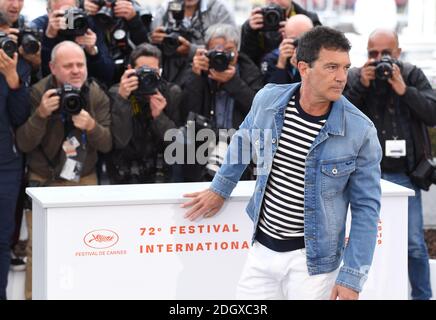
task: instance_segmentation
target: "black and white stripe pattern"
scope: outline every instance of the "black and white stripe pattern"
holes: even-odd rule
[[[327,116],[319,117],[312,117],[304,112],[298,104],[294,95],[290,101],[285,111],[285,118],[278,148],[273,160],[272,169],[268,181],[264,196],[263,203],[259,225],[260,230],[267,235],[275,239],[282,240],[289,240],[304,236],[304,191],[305,161],[309,150],[314,140],[319,133],[326,120]]]

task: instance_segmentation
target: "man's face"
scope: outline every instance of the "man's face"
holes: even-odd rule
[[[18,20],[19,16],[24,4],[24,0],[0,0],[0,11],[3,12],[11,23],[14,23]]]
[[[368,57],[379,61],[384,55],[388,55],[395,59],[399,59],[401,54],[401,50],[398,46],[398,43],[395,36],[389,33],[379,33],[372,36],[369,40],[367,49],[368,53]]]
[[[50,62],[50,66],[51,72],[57,81],[59,85],[69,84],[79,88],[84,84],[87,78],[87,71],[86,60],[85,56],[83,52],[80,48],[71,46],[65,46],[60,48],[59,48],[56,54],[55,61]]]
[[[153,69],[158,70],[159,70],[159,61],[156,57],[146,56],[141,56],[135,60],[135,69],[138,69],[143,66],[146,66]]]
[[[351,65],[351,64],[348,52],[329,50],[322,48],[319,54],[319,58],[313,63],[311,68],[306,62],[299,62],[298,65],[303,82],[315,99],[315,101],[322,102],[330,102],[338,100],[341,96],[346,84],[348,71]]]
[[[65,10],[72,7],[76,7],[76,0],[51,0],[51,11],[60,10]]]
[[[281,7],[285,9],[289,9],[290,8],[292,4],[292,0],[267,0],[266,3],[267,4],[275,4],[280,6]]]
[[[208,50],[211,51],[213,50],[226,52],[229,53],[233,52],[234,56],[233,60],[230,63],[230,65],[236,65],[238,57],[238,54],[237,47],[234,41],[227,40],[223,38],[219,37],[220,38],[213,38],[209,41],[208,46]]]

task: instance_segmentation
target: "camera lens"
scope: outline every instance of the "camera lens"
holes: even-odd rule
[[[38,40],[33,36],[31,35],[24,35],[22,40],[21,44],[25,53],[30,54],[34,54],[38,52],[40,47]]]
[[[64,97],[64,101],[63,105],[65,112],[66,112],[72,115],[76,115],[79,114],[82,108],[82,102],[80,96],[78,96],[74,94],[68,94]]]
[[[13,40],[6,36],[7,37],[0,38],[0,47],[8,56],[12,58],[13,57],[15,52],[17,52],[18,48],[16,43]]]
[[[96,16],[97,21],[104,26],[108,27],[114,23],[114,16],[112,8],[104,6],[97,12]]]

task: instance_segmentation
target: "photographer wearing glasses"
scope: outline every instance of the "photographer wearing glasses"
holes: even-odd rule
[[[236,25],[234,18],[224,1],[220,0],[172,0],[165,1],[163,5],[158,8],[153,19],[152,27],[151,42],[156,45],[160,46],[163,56],[163,78],[168,81],[182,85],[183,83],[183,71],[192,60],[197,48],[205,44],[205,33],[211,25],[221,23]]]
[[[59,43],[66,40],[74,41],[83,48],[86,55],[87,67],[90,76],[109,86],[112,80],[114,71],[114,63],[111,58],[107,47],[104,41],[104,35],[95,24],[91,18],[79,7],[79,0],[48,0],[47,5],[47,14],[32,21],[31,26],[43,30],[41,55],[42,65],[42,76],[45,77],[50,74],[50,70],[48,66],[53,48]]]
[[[316,13],[307,11],[291,0],[266,0],[264,7],[257,7],[252,10],[250,17],[242,26],[241,41],[241,52],[247,54],[257,66],[260,66],[262,60],[266,54],[279,47],[283,39],[284,28],[286,19],[298,14],[303,14],[310,18],[314,26],[322,25]]]
[[[378,131],[378,138],[383,150],[383,158],[381,164],[382,178],[414,190],[415,196],[409,197],[408,216],[408,244],[409,278],[411,285],[413,299],[430,299],[432,295],[429,277],[429,259],[423,232],[423,217],[421,195],[421,189],[428,190],[430,184],[435,182],[433,176],[434,166],[431,160],[431,150],[427,126],[436,126],[436,95],[429,82],[421,69],[411,64],[399,61],[401,52],[397,34],[392,31],[377,29],[369,37],[367,49],[368,53],[368,60],[363,67],[352,69],[349,74],[347,88],[344,95],[373,121]]]
[[[9,28],[4,15],[0,12],[0,30],[3,36],[0,40],[2,44],[0,51],[0,88],[1,92],[0,97],[0,300],[5,300],[8,277],[11,260],[11,250],[10,252],[15,225],[15,212],[18,198],[23,177],[23,156],[21,152],[17,147],[15,141],[15,135],[16,129],[26,121],[30,112],[30,107],[28,95],[28,85],[30,81],[30,67],[21,59],[16,51],[17,46],[13,40],[9,38],[5,32]],[[12,46],[15,50],[9,51]]]
[[[97,158],[97,152],[109,152],[112,146],[112,139],[110,131],[110,100],[95,81],[87,80],[86,56],[83,49],[76,42],[66,41],[60,43],[54,47],[50,64],[51,75],[32,86],[30,93],[30,100],[32,108],[32,113],[30,117],[17,131],[17,143],[19,148],[28,155],[29,185],[36,186],[59,186],[92,185],[98,184],[95,169]],[[26,216],[29,234],[26,276],[26,300],[31,298],[31,270],[32,265],[31,254],[31,225],[31,212]]]
[[[239,40],[239,34],[235,26],[224,24],[217,24],[210,27],[206,33],[206,49],[197,49],[192,65],[192,70],[188,72],[185,82],[184,93],[185,100],[183,104],[184,108],[182,118],[187,120],[190,113],[200,115],[208,119],[212,129],[227,129],[238,128],[250,109],[254,96],[263,86],[262,75],[256,66],[245,54],[238,52]],[[203,181],[202,166],[192,165],[187,165],[185,180],[190,181]]]
[[[115,65],[115,74],[113,79],[113,83],[118,83],[127,65],[130,54],[135,47],[143,43],[148,42],[148,35],[152,17],[150,13],[142,8],[137,1],[129,0],[82,0],[83,7],[101,29],[105,35],[105,41]]]
[[[164,135],[167,130],[178,127],[179,112],[181,100],[181,90],[178,86],[165,81],[160,77],[161,53],[157,47],[149,44],[142,44],[133,50],[130,59],[130,65],[123,75],[120,83],[112,87],[110,91],[113,100],[112,109],[112,130],[114,141],[114,149],[106,158],[107,170],[111,183],[116,184],[143,183],[158,183],[169,182],[172,177],[171,169],[164,162],[163,155],[165,146]]]

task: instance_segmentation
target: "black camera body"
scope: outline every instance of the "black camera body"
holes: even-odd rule
[[[234,58],[234,56],[235,56],[233,52],[226,52],[214,50],[210,51],[206,54],[209,59],[209,69],[213,69],[219,72],[222,72],[228,69],[229,65]]]
[[[68,84],[64,84],[62,87],[57,89],[56,93],[60,98],[60,111],[72,116],[79,114],[82,109],[86,107],[86,102],[82,95],[82,93],[80,89]]]
[[[40,42],[42,38],[43,34],[43,30],[42,29],[32,28],[25,26],[19,29],[18,40],[18,44],[22,46],[25,53],[28,54],[36,54],[40,49]]]
[[[271,4],[263,7],[261,12],[263,16],[263,27],[261,31],[278,31],[280,28],[280,22],[286,20],[286,14],[285,9],[275,4]]]
[[[89,28],[88,17],[86,13],[83,9],[77,8],[71,8],[65,11],[64,16],[67,21],[67,29],[59,31],[59,34],[65,37],[75,37],[84,35]]]
[[[142,66],[133,74],[131,76],[135,75],[138,77],[139,83],[138,89],[133,93],[136,96],[147,96],[156,94],[161,83],[161,79],[159,75],[155,69],[150,68],[146,66]]]
[[[386,81],[392,77],[393,69],[393,65],[398,63],[397,62],[397,61],[389,56],[388,55],[384,55],[379,61],[375,61],[372,65],[375,66],[375,73],[376,79],[384,81]]]
[[[11,58],[13,58],[15,52],[18,52],[18,45],[4,32],[0,32],[0,49],[4,49],[2,50]]]
[[[95,17],[98,22],[102,25],[106,27],[113,25],[115,22],[114,8],[116,1],[117,0],[93,0],[93,3],[99,6],[100,10],[96,13]]]
[[[411,181],[415,184],[421,189],[428,191],[431,184],[436,184],[436,163],[432,160],[424,158],[410,175]]]

